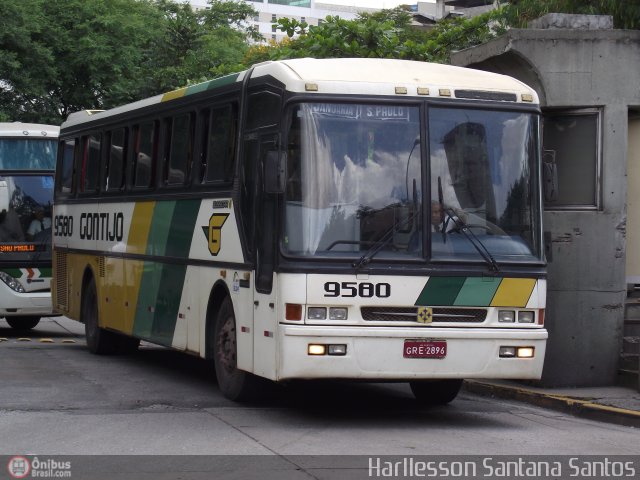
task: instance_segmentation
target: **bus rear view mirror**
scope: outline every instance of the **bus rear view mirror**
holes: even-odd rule
[[[285,189],[286,161],[286,155],[284,152],[272,151],[267,151],[264,166],[264,189],[266,193],[273,194],[278,194],[283,193]]]

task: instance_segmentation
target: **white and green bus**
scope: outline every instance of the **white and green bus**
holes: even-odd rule
[[[54,210],[54,305],[58,312],[85,323],[88,348],[96,354],[135,349],[141,339],[213,360],[220,390],[237,401],[255,395],[260,377],[278,382],[294,379],[343,379],[409,382],[417,398],[426,403],[447,403],[455,397],[464,378],[535,379],[541,377],[547,334],[544,324],[546,287],[541,220],[539,106],[536,91],[507,76],[443,65],[384,59],[297,59],[259,64],[246,71],[106,111],[73,113],[61,127]]]
[[[36,326],[41,318],[53,314],[50,289],[52,269],[51,264],[51,225],[56,157],[59,127],[49,125],[14,122],[0,124],[0,317],[4,317],[8,324],[16,330],[27,330]]]

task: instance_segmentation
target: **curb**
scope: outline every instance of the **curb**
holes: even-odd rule
[[[542,407],[570,414],[574,416],[631,427],[640,427],[640,412],[596,403],[588,398],[578,398],[546,393],[521,387],[503,385],[472,380],[465,380],[463,386],[466,391],[485,396],[520,401]]]

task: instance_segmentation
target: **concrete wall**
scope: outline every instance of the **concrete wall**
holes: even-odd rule
[[[601,205],[599,211],[546,211],[544,215],[545,231],[550,232],[552,260],[548,266],[549,279],[546,325],[550,333],[542,385],[609,385],[615,383],[622,332],[626,286],[625,280],[627,127],[629,107],[640,105],[640,32],[616,30],[530,29],[512,29],[504,36],[486,44],[452,54],[452,63],[511,75],[529,84],[539,92],[543,109],[557,107],[597,107],[602,109],[602,136]]]

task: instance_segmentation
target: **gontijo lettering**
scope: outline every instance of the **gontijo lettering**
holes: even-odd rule
[[[83,213],[80,217],[80,238],[88,240],[115,241],[122,241],[124,229],[124,214],[120,212],[113,214],[106,212],[100,213]]]

